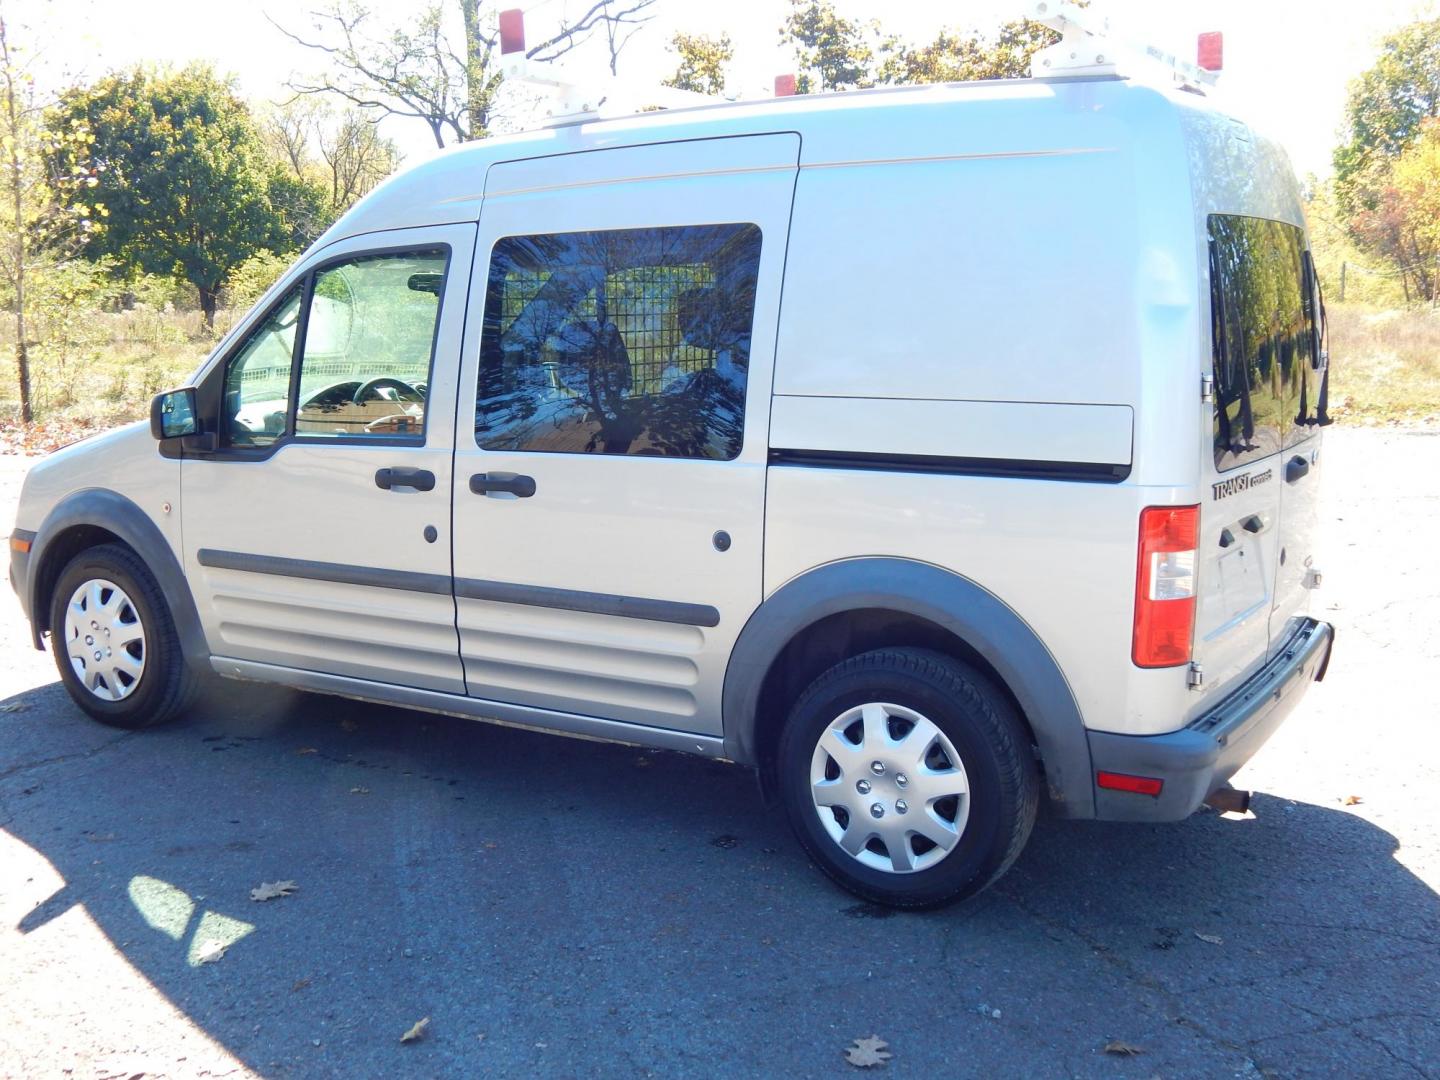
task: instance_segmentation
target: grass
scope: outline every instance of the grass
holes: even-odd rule
[[[1440,422],[1440,311],[1427,308],[1393,309],[1333,304],[1328,308],[1332,370],[1330,391],[1331,411],[1338,420],[1374,423]]]
[[[59,312],[37,325],[33,364],[37,426],[27,431],[20,428],[12,362],[0,364],[0,451],[44,452],[86,435],[143,417],[154,393],[182,383],[212,348],[221,333],[244,312],[219,312],[214,333],[204,330],[198,312],[139,308],[122,312]],[[1427,308],[1394,309],[1356,304],[1330,304],[1331,412],[1339,421],[1364,424],[1440,422],[1440,312]],[[0,318],[0,356],[13,357],[13,324]]]
[[[118,312],[57,312],[35,325],[31,352],[32,394],[37,422],[28,432],[18,423],[19,404],[14,372],[14,323],[0,319],[0,354],[6,361],[0,368],[0,451],[44,452],[84,436],[145,417],[151,396],[160,391],[183,383],[205,357],[226,328],[243,312],[218,312],[215,333],[205,330],[199,312],[139,308]]]

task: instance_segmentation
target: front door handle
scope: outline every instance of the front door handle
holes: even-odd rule
[[[429,491],[435,488],[435,477],[432,471],[422,469],[398,467],[396,468],[380,468],[375,474],[375,483],[380,489],[391,490],[408,487],[420,491]]]
[[[516,475],[504,478],[494,477],[484,473],[471,475],[469,483],[470,490],[475,494],[508,493],[521,498],[533,497],[536,491],[536,483],[532,477],[524,475]]]
[[[1293,484],[1308,474],[1310,467],[1310,463],[1306,458],[1297,455],[1287,463],[1285,478],[1287,483]]]

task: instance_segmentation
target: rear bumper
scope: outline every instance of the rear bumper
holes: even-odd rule
[[[1178,731],[1158,736],[1132,736],[1092,731],[1088,733],[1093,770],[1163,779],[1162,791],[1155,796],[1095,788],[1096,817],[1103,820],[1164,821],[1181,820],[1197,810],[1207,796],[1222,787],[1252,757],[1301,701],[1312,682],[1324,678],[1335,634],[1331,624],[1307,618],[1300,623],[1283,649],[1263,668],[1217,706]]]

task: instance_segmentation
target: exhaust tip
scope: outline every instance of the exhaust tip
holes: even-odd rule
[[[1212,793],[1204,800],[1205,804],[1220,813],[1244,813],[1249,812],[1252,793],[1246,790],[1242,790],[1226,785]]]

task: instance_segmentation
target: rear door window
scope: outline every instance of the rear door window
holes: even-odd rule
[[[1312,429],[1320,374],[1316,369],[1313,295],[1305,269],[1304,236],[1297,227],[1276,221],[1232,215],[1209,216],[1215,409],[1212,428],[1216,470],[1225,471],[1267,456],[1307,436]]]

